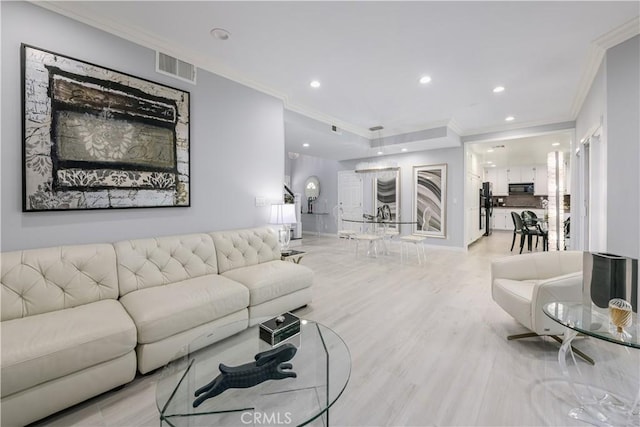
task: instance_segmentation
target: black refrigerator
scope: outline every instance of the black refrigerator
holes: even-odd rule
[[[492,189],[492,182],[483,182],[480,191],[480,223],[479,228],[485,230],[484,236],[489,236],[492,232],[491,223],[491,219],[493,212]]]

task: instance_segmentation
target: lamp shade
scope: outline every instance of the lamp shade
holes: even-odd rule
[[[274,224],[289,224],[296,223],[295,206],[294,204],[275,204],[271,206],[271,210],[269,223]]]

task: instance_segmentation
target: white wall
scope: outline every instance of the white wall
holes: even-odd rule
[[[607,68],[606,72],[607,126],[607,180],[608,186],[607,199],[607,248],[609,252],[632,257],[640,258],[640,242],[634,237],[639,235],[640,225],[640,205],[636,190],[640,183],[640,165],[638,161],[640,149],[640,36],[637,36],[608,50],[606,56]]]
[[[323,204],[326,199],[330,219],[326,221],[327,228],[320,231],[326,233],[336,233],[335,219],[332,213],[332,209],[337,203],[337,172],[341,170],[354,170],[357,163],[363,162],[374,163],[378,161],[387,161],[396,163],[400,167],[401,175],[400,216],[402,220],[410,221],[412,217],[413,185],[413,166],[429,165],[446,163],[448,168],[447,173],[447,198],[446,238],[428,238],[427,244],[463,248],[464,246],[464,181],[465,173],[463,163],[463,147],[446,149],[428,150],[414,153],[339,162],[310,156],[301,155],[299,159],[292,161],[292,184],[295,192],[303,192],[304,182],[308,176],[315,175],[319,176],[322,188],[320,199]],[[363,203],[364,211],[372,214],[373,192],[373,185],[371,179],[365,176],[363,183]],[[303,216],[303,231],[316,231],[314,220]],[[411,225],[402,225],[401,234],[411,234]]]
[[[255,196],[281,199],[284,165],[284,136],[282,101],[199,69],[196,86],[155,73],[155,52],[25,2],[1,2],[2,84],[1,117],[1,250],[6,250],[90,242],[96,242],[263,225],[268,221],[268,207],[255,207]],[[22,148],[20,74],[20,46],[21,42],[189,91],[191,96],[191,208],[169,208],[21,213]]]
[[[640,128],[640,36],[636,36],[608,50],[587,97],[576,120],[576,137],[580,139],[588,135],[602,122],[602,131],[599,139],[591,149],[592,166],[597,168],[593,173],[592,188],[602,188],[601,194],[603,198],[599,199],[597,195],[590,200],[592,219],[595,223],[589,246],[585,247],[584,242],[576,241],[578,249],[600,250],[631,257],[640,258],[640,245],[636,236],[640,235],[640,208],[638,188],[640,183]],[[584,191],[578,170],[574,167],[572,189],[581,193]],[[572,229],[582,225],[574,213],[572,201]],[[604,167],[598,167],[598,157],[604,158]]]
[[[607,142],[606,123],[606,62],[604,59],[597,72],[589,92],[576,119],[576,128],[575,135],[577,139],[576,146],[580,146],[581,152],[578,156],[574,150],[571,157],[572,189],[571,212],[571,230],[572,248],[577,249],[597,251],[606,251],[606,235],[607,231],[606,222],[607,215],[606,202],[606,146]],[[580,141],[591,137],[594,131],[600,127],[600,138],[596,138],[589,142],[589,153],[591,167],[588,171],[592,179],[588,193],[583,181],[585,172],[584,165],[586,151]],[[585,216],[584,200],[589,200],[590,210],[590,224]],[[589,242],[583,241],[583,237],[588,234]]]
[[[337,161],[318,158],[301,154],[299,158],[291,161],[292,181],[292,190],[295,193],[300,193],[302,197],[302,211],[307,213],[307,201],[304,195],[304,188],[306,180],[309,176],[317,176],[320,183],[320,194],[317,200],[313,204],[313,212],[318,213],[329,213],[321,218],[316,218],[315,215],[302,214],[302,222],[303,232],[316,232],[332,234],[337,234],[337,228],[336,219],[333,213],[333,209],[337,204],[337,173],[339,169],[339,165]]]
[[[447,164],[447,182],[446,203],[447,207],[446,228],[446,238],[428,238],[426,243],[430,245],[464,248],[464,181],[466,173],[464,169],[464,158],[463,147],[453,148],[430,150],[384,157],[384,160],[397,163],[401,172],[401,178],[400,217],[404,220],[412,220],[413,188],[413,166]],[[364,199],[366,212],[366,202],[372,199],[373,186],[364,182],[365,195]],[[341,170],[353,170],[359,161],[341,162]],[[411,225],[402,225],[401,234],[411,234]],[[364,162],[374,163],[381,160],[380,157],[360,160]]]

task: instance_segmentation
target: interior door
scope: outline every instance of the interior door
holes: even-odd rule
[[[361,176],[354,171],[340,171],[338,174],[338,206],[342,208],[343,212],[343,218],[361,219],[363,212],[363,181]],[[361,232],[362,230],[362,224],[356,223],[346,223],[343,227]]]

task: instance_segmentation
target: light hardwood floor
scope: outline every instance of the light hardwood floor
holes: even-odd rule
[[[408,263],[400,264],[398,243],[390,244],[390,254],[372,258],[354,255],[355,247],[333,237],[304,236],[302,250],[309,252],[301,262],[314,270],[313,303],[296,314],[329,326],[342,336],[351,351],[352,373],[345,392],[331,409],[331,424],[337,426],[554,426],[587,425],[567,417],[567,413],[576,403],[557,363],[558,344],[549,339],[535,338],[508,342],[505,336],[526,331],[491,300],[490,288],[490,261],[510,254],[511,232],[497,232],[473,245],[468,252],[427,247],[427,263],[419,266],[414,251]],[[104,394],[46,419],[36,425],[67,426],[159,426],[158,413],[155,404],[156,373],[136,379],[122,389]],[[582,372],[591,381],[634,397],[640,383],[640,352],[592,339],[577,339],[576,345],[597,360],[594,369],[579,361]]]

